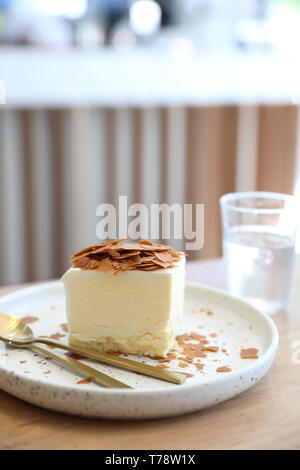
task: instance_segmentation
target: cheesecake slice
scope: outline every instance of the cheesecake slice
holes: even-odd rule
[[[176,345],[175,336],[183,315],[185,275],[185,256],[169,247],[145,241],[138,243],[125,243],[118,240],[85,248],[71,258],[72,267],[63,275],[62,280],[65,286],[67,315],[69,326],[69,344],[75,346],[79,346],[96,351],[111,350],[147,356],[164,356]]]

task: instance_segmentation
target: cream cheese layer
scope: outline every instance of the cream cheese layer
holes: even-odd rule
[[[122,272],[115,277],[111,272],[105,273],[92,270],[83,270],[72,267],[61,277],[66,289],[66,302],[70,344],[83,345],[95,350],[105,350],[112,349],[135,354],[141,354],[153,356],[165,356],[174,345],[174,338],[183,314],[184,289],[185,281],[185,259],[183,256],[173,268],[153,271],[141,271],[135,270]]]

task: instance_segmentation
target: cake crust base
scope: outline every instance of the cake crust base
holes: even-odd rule
[[[170,348],[166,349],[166,348],[155,346],[154,348],[150,343],[148,346],[142,345],[137,344],[137,343],[125,345],[117,342],[111,341],[83,341],[73,337],[71,334],[68,341],[70,346],[76,347],[87,350],[93,352],[101,352],[114,351],[118,352],[144,356],[155,357],[166,357],[170,350],[177,346],[176,340],[174,340]]]

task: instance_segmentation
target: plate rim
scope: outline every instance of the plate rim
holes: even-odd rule
[[[181,387],[175,383],[164,389],[140,389],[121,389],[99,387],[88,392],[92,394],[123,396],[138,395],[151,396],[163,395],[179,391],[189,392],[204,387],[223,384],[225,385],[229,382],[233,381],[240,376],[248,373],[271,361],[271,366],[275,358],[279,342],[279,337],[278,330],[273,320],[266,314],[265,314],[245,300],[233,296],[222,289],[208,285],[190,281],[186,281],[186,287],[199,288],[216,294],[216,295],[225,297],[234,302],[241,303],[246,307],[254,311],[267,322],[271,335],[271,341],[268,348],[261,357],[243,368],[236,371],[231,371],[230,374],[221,374],[213,378],[209,378],[203,377],[203,381],[195,383],[184,383],[184,387]],[[7,294],[0,298],[0,310],[2,303],[11,299],[21,297],[25,292],[27,293],[42,290],[48,287],[63,286],[62,281],[56,280],[45,281],[37,285],[28,286]],[[75,391],[74,385],[56,383],[47,383],[29,376],[22,376],[22,380],[31,385],[44,385],[49,389],[53,390],[62,389],[66,391]],[[14,370],[9,371],[0,365],[0,372],[16,375]],[[84,393],[88,390],[84,387],[80,390]]]

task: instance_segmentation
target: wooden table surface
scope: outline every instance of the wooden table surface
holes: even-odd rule
[[[271,371],[253,388],[234,398],[213,408],[181,417],[151,421],[127,422],[93,420],[68,416],[44,410],[28,404],[5,393],[0,391],[0,449],[197,449],[300,449],[300,257],[297,261],[292,298],[289,311],[272,316],[279,330],[280,342],[278,354]],[[188,276],[190,280],[202,282],[220,287],[224,285],[224,268],[221,260],[188,263]],[[15,286],[0,288],[0,296],[21,287]]]

